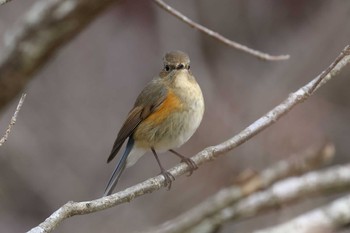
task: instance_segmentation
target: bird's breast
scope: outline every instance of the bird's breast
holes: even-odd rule
[[[153,147],[159,151],[164,151],[181,146],[183,144],[192,136],[198,127],[202,119],[204,111],[204,102],[201,90],[195,79],[190,80],[183,76],[187,79],[177,80],[181,82],[176,87],[168,89],[167,97],[165,99],[155,112],[153,113],[138,126],[134,134],[135,143],[142,147]]]

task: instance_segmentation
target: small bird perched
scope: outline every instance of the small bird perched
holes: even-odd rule
[[[124,169],[135,164],[139,158],[149,150],[153,152],[158,164],[165,179],[166,186],[170,189],[172,182],[175,178],[163,168],[158,157],[157,152],[162,152],[169,151],[181,158],[181,162],[185,162],[191,168],[190,175],[198,166],[190,159],[185,157],[173,150],[184,144],[194,133],[198,127],[202,119],[204,111],[204,102],[201,90],[190,70],[190,61],[189,57],[186,53],[179,51],[171,51],[164,56],[164,66],[159,75],[146,85],[138,97],[133,107],[118,134],[107,162],[109,163],[116,155],[127,138],[128,140],[124,154],[121,156],[104,192],[104,196],[110,195],[115,187]]]

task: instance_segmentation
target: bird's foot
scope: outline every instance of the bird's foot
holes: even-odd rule
[[[171,189],[172,181],[176,180],[175,179],[175,178],[171,173],[166,171],[167,170],[162,170],[161,173],[163,176],[165,180],[165,188],[166,186],[168,191],[169,190]]]
[[[198,168],[197,164],[190,158],[184,157],[181,159],[182,160],[180,161],[185,163],[189,166],[190,170],[188,175],[186,176],[191,176],[194,170],[198,169]]]
[[[193,171],[197,169],[198,169],[198,167],[196,163],[190,158],[188,158],[175,151],[171,149],[169,151],[171,152],[180,158],[181,158],[181,162],[183,162],[187,164],[189,166],[190,170],[188,175],[186,176],[188,176],[192,175]]]

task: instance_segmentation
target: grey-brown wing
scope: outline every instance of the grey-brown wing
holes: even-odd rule
[[[119,132],[107,161],[110,162],[116,155],[119,151],[124,142],[129,136],[133,134],[137,126],[153,112],[154,112],[157,108],[164,100],[166,96],[167,92],[166,88],[159,79],[154,79],[145,87],[138,97],[136,101],[133,109],[129,113],[127,118]]]

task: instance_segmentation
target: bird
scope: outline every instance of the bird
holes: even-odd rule
[[[193,160],[182,155],[174,150],[182,145],[189,140],[198,128],[202,120],[205,109],[203,95],[200,87],[190,69],[190,57],[184,52],[178,50],[167,52],[163,58],[163,67],[158,76],[155,77],[146,85],[137,98],[134,105],[121,128],[114,143],[110,154],[106,162],[108,163],[113,160],[126,140],[127,140],[125,151],[120,157],[105,189],[104,196],[111,195],[124,169],[129,167],[135,164],[139,158],[149,151],[152,152],[159,166],[165,181],[165,186],[170,190],[172,182],[175,179],[173,175],[165,170],[158,157],[158,153],[162,153],[168,151],[174,154],[190,167],[189,175],[198,168],[196,164]]]

